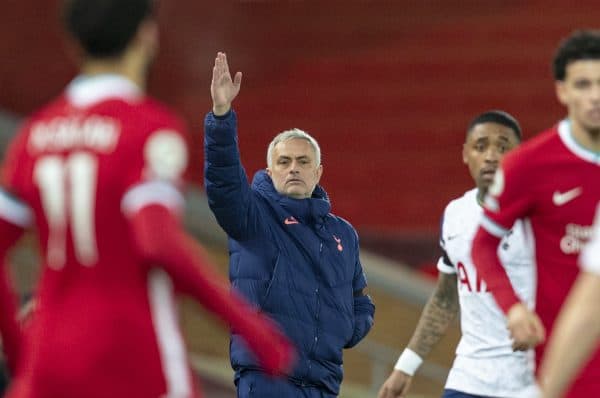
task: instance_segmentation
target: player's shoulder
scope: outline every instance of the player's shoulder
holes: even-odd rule
[[[143,140],[150,135],[157,131],[168,131],[180,134],[186,134],[187,130],[181,118],[173,111],[166,106],[150,97],[145,96],[134,100],[119,98],[109,99],[98,104],[94,108],[90,109],[90,113],[95,113],[114,118],[118,121],[122,129],[128,131],[128,137],[135,136]]]
[[[342,228],[347,229],[353,231],[355,231],[355,229],[351,223],[346,219],[342,217],[332,213],[330,213],[327,215],[335,219],[338,225]]]
[[[177,112],[167,105],[152,97],[146,96],[143,101],[140,102],[139,107],[140,112],[143,112],[146,118],[157,125],[166,125],[171,126],[180,130],[185,130],[185,124],[181,116]]]
[[[68,104],[66,99],[64,95],[60,95],[55,98],[41,106],[36,109],[28,115],[24,122],[22,126],[22,130],[24,130],[28,127],[38,122],[52,119],[58,116],[62,116],[66,113],[68,108]]]
[[[108,111],[109,114],[114,114],[115,118],[119,120],[122,130],[126,132],[127,141],[132,145],[132,149],[142,146],[151,152],[163,152],[177,148],[183,148],[187,146],[188,132],[185,124],[179,116],[166,105],[150,97],[146,96],[134,102],[119,99],[113,104],[106,104],[102,111]]]
[[[60,95],[49,102],[36,109],[27,116],[19,127],[15,135],[12,140],[11,148],[20,147],[24,145],[33,128],[36,124],[51,120],[56,117],[64,115],[67,104],[64,96]]]
[[[477,203],[477,189],[475,188],[465,192],[462,196],[461,196],[451,200],[445,207],[441,223],[441,229],[442,237],[449,234],[453,235],[459,233],[464,230],[466,225],[471,223],[479,213],[480,209]]]
[[[165,105],[152,98],[147,97],[143,104],[140,105],[147,116],[147,128],[143,137],[143,154],[147,168],[152,176],[165,180],[179,181],[188,166],[189,156],[189,149],[187,132],[184,124],[175,112]]]
[[[552,153],[554,147],[561,144],[560,138],[558,132],[557,126],[555,125],[524,142],[518,147],[506,154],[503,160],[503,165],[508,166],[513,166],[523,163],[527,163],[529,167],[540,161],[547,159],[548,153]]]
[[[474,188],[465,192],[464,194],[459,197],[452,199],[446,206],[444,213],[444,218],[452,218],[461,217],[465,214],[471,213],[477,205],[477,188]]]
[[[330,212],[327,216],[335,220],[337,227],[344,231],[344,232],[349,234],[358,239],[358,234],[356,230],[352,224],[346,219]]]
[[[18,177],[20,170],[24,170],[23,165],[31,154],[27,149],[31,134],[36,125],[52,119],[64,113],[65,105],[65,98],[61,95],[33,111],[25,119],[20,125],[17,131],[10,141],[5,153],[0,174],[0,180],[3,185],[10,186],[14,183],[21,183],[24,178]]]

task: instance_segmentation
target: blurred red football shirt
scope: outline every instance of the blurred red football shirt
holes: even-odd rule
[[[506,155],[486,198],[484,214],[481,223],[482,227],[495,236],[502,236],[520,218],[528,224],[529,236],[535,248],[535,259],[537,267],[537,282],[536,309],[546,329],[550,333],[557,314],[579,271],[578,255],[591,234],[595,211],[600,195],[600,155],[585,149],[576,142],[571,134],[569,121],[565,120]],[[582,373],[567,397],[583,397],[600,396],[600,352],[596,352],[595,356]],[[543,354],[544,346],[540,346],[537,351],[538,364]]]
[[[142,93],[132,82],[114,74],[92,77],[80,77],[68,86],[63,95],[31,117],[13,142],[5,160],[3,183],[17,211],[1,215],[25,227],[30,221],[37,230],[44,262],[41,280],[38,289],[39,303],[17,375],[16,390],[28,391],[32,397],[126,397],[193,396],[193,383],[178,325],[170,279],[164,272],[144,266],[135,251],[126,217],[148,203],[158,203],[176,210],[182,206],[183,199],[177,187],[187,164],[188,152],[183,124],[165,107]]]

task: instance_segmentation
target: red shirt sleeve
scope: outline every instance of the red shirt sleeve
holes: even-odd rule
[[[202,247],[183,231],[178,221],[166,207],[158,204],[150,204],[141,208],[130,216],[131,230],[137,250],[144,261],[149,266],[159,265],[169,274],[178,290],[195,298],[206,308],[227,323],[244,337],[266,371],[274,374],[283,373],[291,368],[293,355],[292,347],[288,340],[269,319],[256,311],[239,296],[229,290],[225,279],[217,273],[211,265]]]
[[[472,253],[472,259],[477,271],[485,281],[488,289],[493,295],[500,308],[506,313],[512,306],[520,301],[514,290],[507,274],[497,254],[497,250],[501,239],[489,233],[487,230],[480,226],[473,241]]]
[[[497,171],[492,185],[489,189],[484,201],[484,217],[495,224],[499,227],[508,231],[518,219],[523,219],[528,217],[533,207],[535,200],[531,186],[534,177],[530,175],[531,167],[524,164],[523,159],[527,157],[527,153],[522,153],[518,148],[505,157],[501,165]]]
[[[520,301],[498,256],[497,252],[501,239],[518,219],[527,218],[533,203],[531,192],[527,185],[527,168],[519,165],[520,159],[524,158],[518,149],[506,156],[503,163],[496,173],[494,181],[486,196],[484,204],[484,211],[479,228],[473,241],[472,254],[473,263],[484,280],[499,306],[506,313],[512,306]]]

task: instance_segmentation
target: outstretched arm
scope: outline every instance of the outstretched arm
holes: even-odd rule
[[[273,374],[284,373],[292,367],[293,350],[287,339],[269,319],[256,311],[239,296],[229,291],[224,278],[215,272],[201,246],[183,231],[176,217],[164,206],[157,204],[148,204],[130,215],[131,232],[138,252],[149,266],[161,266],[170,275],[178,290],[195,298],[206,308],[227,323],[244,337],[266,371]]]
[[[415,332],[410,340],[407,348],[396,365],[392,373],[380,389],[378,398],[395,398],[406,397],[409,389],[413,374],[420,363],[445,334],[450,324],[459,312],[457,281],[457,274],[450,274],[440,273],[435,290],[425,306],[417,325]]]
[[[540,380],[544,393],[543,398],[557,398],[563,396],[564,392],[575,376],[576,372],[593,352],[600,338],[600,318],[596,304],[600,302],[600,275],[585,271],[580,274],[564,304],[555,324],[552,336],[546,349],[540,371]]]
[[[239,71],[232,80],[225,53],[218,53],[213,68],[211,87],[211,92],[213,103],[213,111],[207,114],[204,123],[205,136],[204,147],[205,153],[204,162],[205,168],[204,172],[205,184],[209,205],[219,224],[232,239],[243,240],[255,236],[262,227],[260,215],[256,212],[247,176],[241,162],[237,136],[237,116],[231,108],[232,101],[238,95],[240,88],[242,75]]]

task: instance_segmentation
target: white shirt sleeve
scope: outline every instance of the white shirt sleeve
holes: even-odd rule
[[[441,272],[447,274],[457,274],[456,269],[453,264],[451,264],[448,260],[446,255],[442,255],[439,259],[437,263],[437,269]]]
[[[442,253],[437,263],[437,269],[441,272],[447,274],[456,274],[456,269],[453,264],[448,255],[447,255],[445,238],[446,240],[447,218],[448,205],[444,211],[444,213],[440,225],[440,238],[439,243]]]
[[[14,196],[9,194],[0,188],[0,218],[1,218],[15,225],[25,228],[29,227],[33,222],[33,212],[29,206]]]

